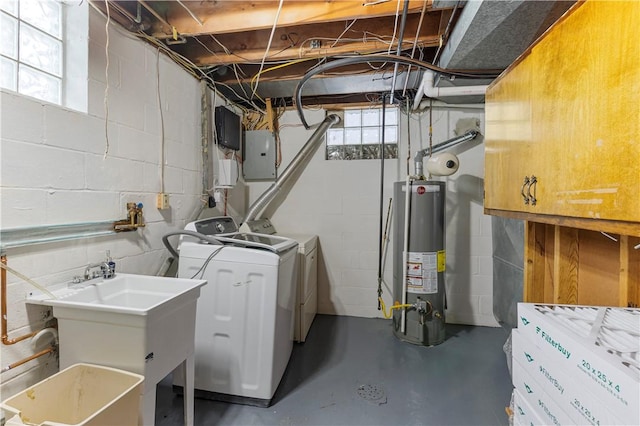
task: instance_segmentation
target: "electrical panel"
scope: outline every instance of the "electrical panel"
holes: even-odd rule
[[[260,130],[256,131],[245,131],[245,140],[243,154],[243,175],[245,180],[274,180],[276,177],[276,142],[274,134],[267,130]]]

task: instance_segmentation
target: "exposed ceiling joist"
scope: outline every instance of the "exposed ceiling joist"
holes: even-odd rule
[[[156,46],[161,46],[187,59],[173,58],[191,71],[193,63],[199,69],[193,74],[208,79],[229,99],[254,107],[267,97],[291,99],[290,86],[315,66],[334,60],[339,56],[354,56],[397,51],[399,32],[404,33],[400,55],[429,62],[434,61],[444,69],[463,68],[475,70],[492,70],[506,66],[516,57],[570,5],[573,1],[553,0],[542,2],[527,0],[475,0],[471,2],[455,0],[285,0],[179,0],[169,1],[139,0],[90,0],[92,4],[104,12],[109,4],[112,19]],[[313,78],[328,80],[317,83],[317,97],[322,90],[327,95],[346,96],[344,91],[357,91],[362,96],[389,90],[382,83],[393,82],[392,63],[371,65],[365,61],[334,71],[325,71]],[[438,86],[484,84],[490,81],[458,77],[438,80]],[[402,79],[398,75],[395,90],[415,90],[417,78]],[[402,30],[400,18],[406,1],[408,6],[406,24]]]
[[[393,37],[394,16],[319,24],[299,25],[277,29],[266,57],[270,60],[288,60],[350,54],[363,54],[390,50],[396,52],[398,39]],[[260,62],[265,54],[271,29],[230,34],[206,35],[187,39],[183,45],[174,45],[174,50],[191,58],[196,65],[202,66],[254,62]],[[451,10],[427,13],[422,19],[421,30],[416,40],[415,36],[421,17],[419,13],[410,14],[407,18],[405,33],[407,34],[402,44],[402,50],[411,49],[415,43],[418,49],[439,46],[442,36],[439,29],[450,17]]]
[[[279,5],[279,1],[262,1],[216,0],[200,1],[182,0],[183,8],[176,2],[149,2],[151,7],[182,35],[188,37],[213,33],[218,34],[233,33],[269,29],[273,26],[275,18],[278,16],[277,26],[283,28],[291,26],[321,23],[395,15],[398,2],[394,1],[375,2],[371,1],[288,0],[283,3],[279,16],[277,15]],[[160,21],[154,21],[150,31],[154,37],[162,39],[174,37],[172,29]],[[419,12],[424,5],[424,0],[409,0],[409,12]],[[193,14],[202,24],[198,23],[189,12]],[[432,0],[427,0],[428,7]]]

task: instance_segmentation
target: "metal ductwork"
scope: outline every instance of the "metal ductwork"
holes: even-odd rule
[[[504,69],[512,63],[561,16],[573,5],[576,1],[535,1],[523,0],[505,1],[480,0],[465,2],[459,18],[444,47],[437,63],[441,68],[480,69]],[[459,78],[453,79],[441,76],[435,80],[435,86],[442,88],[448,87],[491,84],[491,80],[482,81]],[[457,99],[450,97],[447,102],[472,102],[468,99]],[[441,0],[440,3],[449,3]]]
[[[273,200],[284,185],[302,165],[305,159],[313,153],[318,146],[323,140],[323,136],[332,125],[339,123],[340,119],[336,114],[330,114],[320,123],[315,131],[284,171],[276,180],[250,207],[248,212],[243,220],[243,224],[257,219],[262,212]]]

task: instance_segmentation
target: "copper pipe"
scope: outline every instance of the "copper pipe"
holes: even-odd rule
[[[0,290],[1,294],[0,307],[2,342],[5,345],[12,345],[19,342],[34,336],[38,331],[34,332],[12,339],[8,339],[7,300],[7,276],[6,269],[0,267]],[[0,262],[4,265],[8,264],[6,255],[0,256]]]
[[[4,372],[17,367],[26,363],[32,360],[40,357],[44,355],[49,353],[53,353],[56,349],[54,347],[50,347],[47,349],[45,349],[35,354],[18,361],[15,362],[3,368],[0,372]]]

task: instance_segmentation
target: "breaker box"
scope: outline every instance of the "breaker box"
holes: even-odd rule
[[[243,155],[244,155],[243,164],[243,175],[245,180],[276,180],[276,142],[274,134],[267,130],[259,130],[257,131],[246,131],[245,135]]]

